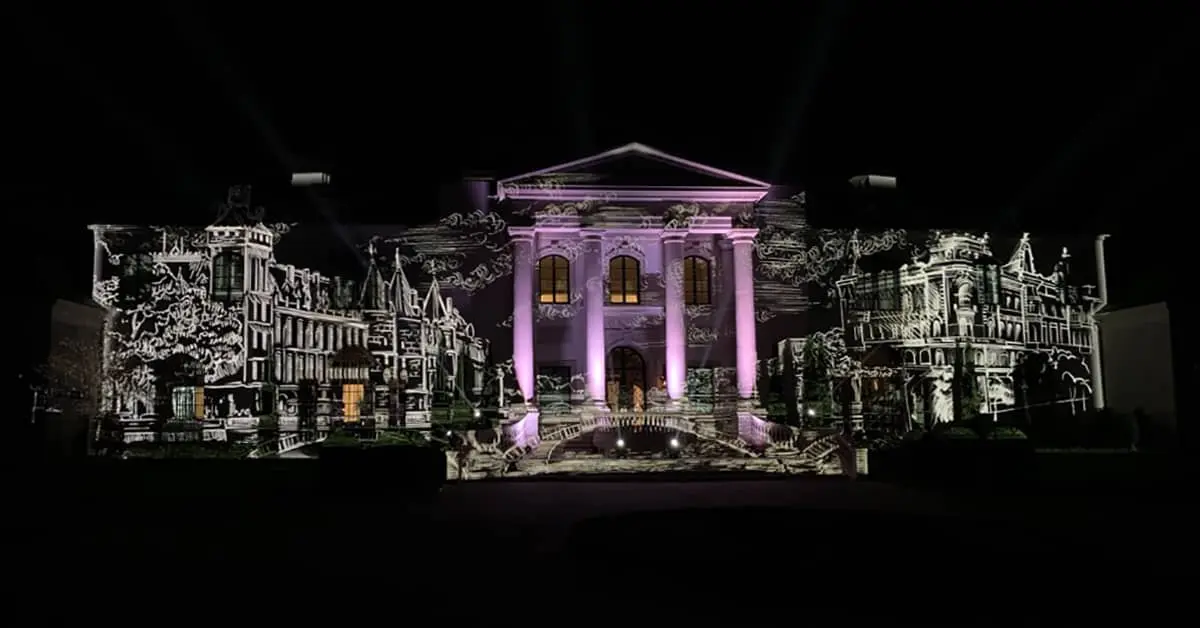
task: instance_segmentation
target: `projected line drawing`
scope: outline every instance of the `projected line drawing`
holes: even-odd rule
[[[435,279],[421,290],[410,283],[397,258],[389,266],[371,245],[366,277],[346,280],[275,260],[274,249],[286,231],[259,223],[251,225],[214,225],[200,230],[95,225],[94,300],[109,310],[104,349],[106,409],[124,418],[218,419],[231,429],[254,431],[264,417],[272,416],[285,429],[321,429],[339,423],[418,428],[430,426],[430,406],[438,396],[463,396],[468,407],[481,396],[489,349]]]
[[[956,383],[967,392],[959,416],[1002,415],[1039,394],[1081,410],[1103,404],[1095,314],[1104,306],[1103,238],[1096,240],[1096,260],[1079,262],[1062,243],[1016,234],[813,229],[805,221],[808,198],[802,189],[770,184],[635,143],[593,156],[499,180],[467,179],[464,195],[432,225],[345,225],[343,234],[366,260],[364,274],[350,278],[322,275],[301,259],[276,260],[281,243],[305,227],[266,224],[243,187],[231,191],[223,215],[239,217],[201,229],[95,225],[94,300],[109,312],[104,356],[106,408],[126,418],[153,416],[222,422],[230,430],[255,431],[265,420],[283,430],[327,430],[338,425],[430,429],[445,419],[438,408],[455,407],[459,417],[494,417],[505,469],[534,458],[542,434],[574,429],[599,439],[645,415],[687,434],[758,450],[801,451],[849,421],[855,428],[888,422],[927,427],[956,418],[951,392]],[[1058,254],[1048,269],[1036,266],[1039,255]],[[840,456],[829,440],[822,440],[821,456]]]

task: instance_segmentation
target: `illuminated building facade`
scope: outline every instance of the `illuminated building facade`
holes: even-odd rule
[[[1076,286],[1069,253],[1065,247],[1048,275],[1038,271],[1028,233],[1022,237],[1006,261],[993,258],[989,236],[935,232],[926,252],[906,265],[864,273],[854,253],[848,270],[836,283],[846,353],[863,367],[843,374],[850,378],[853,416],[889,413],[902,406],[918,424],[951,421],[954,417],[952,386],[956,367],[974,381],[967,387],[980,393],[963,404],[980,403],[964,410],[969,414],[1005,412],[1014,407],[1020,383],[1013,380],[1022,358],[1035,351],[1050,355],[1067,389],[1065,400],[1085,408],[1093,403],[1093,370],[1100,370],[1095,314],[1103,303],[1092,286]],[[794,365],[802,361],[806,338],[780,342],[781,362]],[[897,385],[906,397],[879,411],[883,399],[894,400]],[[851,240],[852,252],[859,242]]]
[[[439,395],[481,394],[488,347],[434,281],[423,293],[411,285],[398,263],[385,270],[372,247],[366,277],[354,282],[274,260],[274,248],[286,227],[251,226],[211,226],[202,230],[95,226],[94,300],[107,309],[104,400],[106,410],[131,419],[148,417],[220,421],[232,429],[256,429],[265,416],[277,419],[280,429],[320,429],[337,422],[358,423],[368,427],[429,427],[432,400]],[[235,192],[229,202],[241,202]]]
[[[513,368],[520,399],[528,406],[540,401],[546,416],[555,382],[570,381],[570,394],[554,399],[557,404],[617,410],[685,410],[690,382],[705,381],[750,406],[756,396],[757,358],[754,261],[754,206],[771,192],[770,184],[678,158],[636,143],[591,157],[497,182],[498,211],[510,217],[507,232],[511,239],[513,308],[512,326]]]

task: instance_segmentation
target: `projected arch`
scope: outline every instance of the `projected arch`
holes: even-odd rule
[[[609,353],[607,363],[608,403],[611,408],[633,408],[642,405],[646,388],[646,367],[644,359],[635,349],[628,347],[616,347]]]

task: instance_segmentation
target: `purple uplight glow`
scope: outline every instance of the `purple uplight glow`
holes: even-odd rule
[[[734,267],[736,342],[737,360],[737,384],[739,397],[745,401],[754,397],[757,364],[756,327],[754,296],[753,256],[754,238],[757,234],[757,229],[736,229],[729,235],[733,243]]]
[[[539,412],[535,410],[529,410],[521,420],[504,426],[504,431],[508,441],[514,446],[523,448],[536,446],[538,440],[540,427]]]
[[[509,228],[513,241],[514,254],[513,301],[513,360],[514,372],[521,395],[527,404],[535,397],[535,376],[533,322],[534,295],[533,284],[534,234],[532,229]]]
[[[351,423],[447,433],[458,420],[502,418],[509,464],[546,441],[583,431],[651,428],[728,439],[735,419],[743,442],[727,441],[727,448],[749,455],[766,445],[793,446],[850,416],[855,425],[895,425],[899,413],[912,425],[955,421],[954,382],[969,386],[981,405],[968,410],[998,416],[1043,402],[1104,405],[1096,314],[1107,306],[1102,237],[1095,242],[1099,296],[1090,289],[1087,268],[1056,242],[1038,265],[1029,233],[1007,244],[993,233],[811,230],[805,218],[806,195],[633,144],[502,181],[468,180],[464,196],[446,194],[449,215],[429,226],[359,225],[338,236],[360,243],[368,261],[364,275],[328,275],[305,265],[304,256],[324,247],[325,226],[215,224],[207,228],[93,226],[93,300],[104,309],[104,336],[78,353],[101,357],[94,373],[70,373],[97,391],[105,412],[133,420],[158,417],[211,421],[205,437],[254,438],[275,424],[282,443]],[[226,210],[250,212],[248,189],[231,190]],[[848,380],[845,399],[834,398],[830,383]],[[70,356],[59,360],[65,372],[84,365]],[[980,377],[967,376],[967,364],[981,366]],[[130,431],[127,443],[147,436]]]
[[[686,388],[686,352],[687,344],[685,324],[683,286],[683,246],[686,233],[681,230],[668,230],[663,236],[663,263],[667,270],[665,314],[666,353],[665,357],[666,383],[668,397],[673,401],[679,401],[683,398]]]
[[[589,400],[596,405],[603,404],[606,396],[605,383],[606,358],[604,324],[604,287],[601,280],[603,276],[602,257],[602,231],[589,230],[584,236],[584,269],[587,277],[585,311],[587,328],[586,345],[587,370],[586,375],[586,390]]]

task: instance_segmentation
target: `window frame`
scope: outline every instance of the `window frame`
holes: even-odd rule
[[[606,302],[613,305],[642,305],[641,283],[642,273],[640,260],[632,256],[626,255],[618,255],[611,258],[608,262],[608,276]],[[634,291],[628,290],[629,274],[632,270]],[[619,294],[620,300],[615,299]]]
[[[242,254],[236,251],[224,251],[214,256],[212,264],[212,284],[211,295],[213,300],[226,303],[233,301],[235,294],[244,291],[243,283],[244,277],[238,271],[244,263],[244,258]]]
[[[205,416],[205,396],[203,386],[173,386],[171,393],[171,402],[172,418],[180,420],[203,420]],[[190,409],[190,412],[180,413],[180,409]]]
[[[362,405],[366,397],[366,387],[364,383],[360,382],[344,382],[341,386],[342,416],[343,422],[348,423],[357,423],[361,421],[364,414]]]
[[[703,256],[693,255],[683,258],[683,271],[681,279],[683,283],[683,300],[685,305],[707,306],[712,304],[712,282],[711,261]],[[703,267],[703,277],[697,276],[697,269]],[[703,290],[702,296],[699,289],[702,284]]]
[[[555,305],[569,304],[571,300],[570,262],[565,256],[558,254],[548,254],[541,257],[538,261],[537,269],[538,277],[538,304]],[[549,266],[545,265],[547,261],[551,262]],[[548,285],[550,290],[546,291]]]

